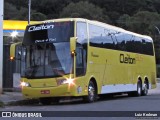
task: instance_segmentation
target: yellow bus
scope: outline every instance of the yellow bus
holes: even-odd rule
[[[126,93],[137,96],[147,95],[149,89],[156,88],[156,68],[153,41],[151,37],[142,35],[127,31],[123,29],[103,23],[80,18],[67,18],[63,19],[57,19],[45,21],[41,23],[26,26],[24,38],[22,43],[21,62],[21,84],[24,97],[29,98],[39,98],[42,104],[51,104],[52,102],[56,102],[62,97],[83,97],[86,102],[93,102],[97,100],[97,96],[102,94],[119,93]]]

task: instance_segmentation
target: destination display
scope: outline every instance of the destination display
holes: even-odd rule
[[[73,22],[49,22],[51,23],[46,23],[34,25],[31,25],[27,26],[24,37],[23,44],[28,45],[30,45],[40,43],[50,43],[65,42],[69,42],[71,36],[72,38],[74,33],[73,26]]]

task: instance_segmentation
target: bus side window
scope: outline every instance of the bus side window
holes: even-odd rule
[[[81,47],[77,47],[76,52],[77,53],[76,58],[76,76],[79,76],[84,75],[85,71],[84,66],[84,61],[83,48]]]
[[[105,37],[105,39],[103,43],[104,47],[104,48],[109,49],[115,49],[115,46],[116,42],[115,37],[112,33],[112,32],[106,29],[104,29]]]
[[[77,36],[78,38],[77,43],[76,54],[77,52],[76,59],[76,76],[80,76],[85,74],[86,70],[87,58],[87,48],[88,50],[87,46],[88,47],[87,43],[88,45],[87,41],[88,43],[87,38],[88,38],[87,33],[87,24],[84,22],[77,22]]]
[[[126,51],[129,52],[133,52],[134,46],[132,45],[134,41],[134,38],[135,36],[128,34],[125,35],[126,47]]]
[[[126,51],[126,46],[125,33],[119,32],[118,31],[115,35],[117,40],[117,44],[118,50]]]

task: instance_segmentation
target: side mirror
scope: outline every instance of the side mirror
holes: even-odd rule
[[[17,43],[11,44],[10,49],[10,59],[11,61],[16,60],[20,60],[20,53],[18,51],[18,57],[16,54],[16,48],[19,46],[21,46],[21,42]]]
[[[11,44],[10,49],[10,59],[12,62],[15,58],[15,44]]]
[[[72,55],[73,55],[77,54],[75,53],[76,47],[77,37],[71,37],[70,40],[70,50]]]

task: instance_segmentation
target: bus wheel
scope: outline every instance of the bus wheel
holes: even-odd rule
[[[95,85],[93,81],[90,81],[88,87],[88,96],[85,96],[84,99],[85,101],[90,103],[96,101],[97,97],[96,85]]]
[[[148,94],[148,85],[145,81],[143,88],[142,95],[145,96]]]
[[[136,96],[141,96],[142,94],[142,86],[141,81],[138,81],[137,85],[137,89]]]
[[[41,103],[41,104],[46,105],[50,105],[52,102],[52,98],[41,98],[39,99]]]
[[[137,91],[131,92],[128,93],[128,96],[133,97],[141,96],[142,94],[142,86],[141,81],[138,81],[137,86]]]

